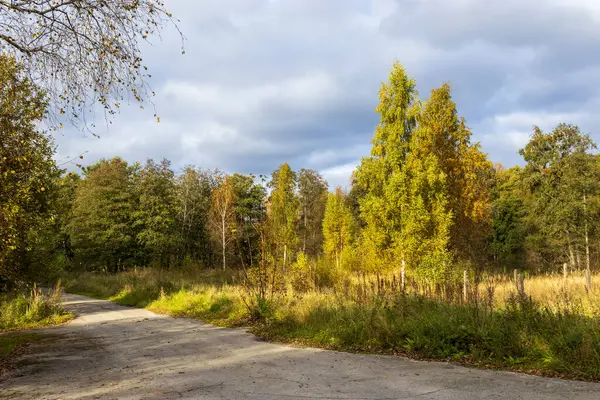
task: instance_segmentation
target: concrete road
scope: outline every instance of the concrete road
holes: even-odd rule
[[[65,295],[65,306],[79,316],[72,323],[61,327],[42,330],[47,337],[34,345],[31,352],[19,360],[20,367],[0,379],[0,399],[7,399],[335,399],[548,399],[600,399],[600,384],[586,383],[537,377],[513,373],[473,369],[442,363],[420,362],[392,356],[359,355],[305,348],[298,348],[263,342],[242,330],[218,328],[198,321],[160,316],[145,310],[122,307],[109,302],[75,295]]]

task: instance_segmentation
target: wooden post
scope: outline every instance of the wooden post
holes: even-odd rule
[[[566,261],[563,265],[563,275],[565,289],[567,286],[567,281],[568,271],[567,264]]]
[[[468,298],[468,279],[467,270],[464,270],[463,275],[463,301],[466,305]]]
[[[517,291],[518,293],[520,289],[519,286],[519,279],[518,270],[516,269],[514,269],[514,283]]]
[[[586,279],[586,290],[588,293],[591,292],[591,274],[589,269],[586,269],[585,273]]]
[[[405,262],[406,261],[402,260],[401,267],[401,289],[404,294],[405,291]]]
[[[520,289],[519,291],[522,296],[526,295],[525,294],[524,285],[524,276],[523,272],[521,272],[519,278],[519,285]]]

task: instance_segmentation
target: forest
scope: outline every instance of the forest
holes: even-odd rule
[[[248,269],[265,262],[286,276],[299,261],[311,270],[330,270],[336,273],[396,273],[404,262],[407,273],[437,283],[460,282],[464,270],[479,277],[483,274],[510,273],[516,269],[532,274],[562,271],[566,262],[570,271],[590,270],[597,262],[600,245],[600,166],[595,143],[576,126],[563,122],[547,133],[534,125],[529,143],[519,151],[526,165],[507,168],[491,162],[478,143],[474,143],[466,121],[459,116],[448,85],[432,90],[428,99],[419,100],[415,83],[397,63],[380,91],[377,111],[382,118],[373,135],[371,156],[363,158],[351,177],[351,189],[330,188],[318,171],[308,169],[292,170],[287,162],[277,167],[270,176],[234,173],[189,166],[175,172],[168,159],[129,163],[117,156],[67,173],[52,161],[53,149],[48,136],[34,130],[15,132],[13,138],[26,141],[10,149],[3,137],[2,215],[3,245],[0,281],[5,289],[23,279],[35,279],[65,271],[125,271],[135,267]],[[34,114],[43,113],[42,99],[26,97],[20,101],[37,102]]]
[[[44,93],[20,76],[20,66],[8,57],[0,57],[0,110],[14,117],[0,117],[2,141],[0,160],[0,291],[7,292],[26,288],[33,282],[52,285],[60,278],[69,290],[181,316],[192,316],[227,326],[256,322],[256,332],[266,337],[312,344],[324,347],[410,354],[428,358],[448,358],[590,378],[600,376],[600,339],[593,315],[597,315],[597,300],[593,293],[592,277],[600,255],[600,161],[592,138],[570,123],[560,123],[547,132],[533,125],[529,142],[519,151],[525,165],[506,168],[489,160],[454,103],[450,84],[432,90],[426,100],[419,97],[415,82],[397,62],[379,92],[380,123],[374,129],[371,154],[363,158],[351,176],[349,191],[330,187],[318,171],[281,164],[269,176],[213,170],[190,165],[178,171],[167,159],[129,162],[117,156],[69,172],[53,160],[54,148],[50,135],[36,128],[36,121],[47,111]]]

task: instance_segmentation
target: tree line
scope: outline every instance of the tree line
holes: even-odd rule
[[[54,148],[48,135],[35,124],[47,110],[46,94],[21,74],[18,62],[4,55],[0,59],[1,152],[0,221],[2,244],[0,251],[0,283],[5,287],[20,281],[64,271],[89,270],[115,272],[143,266],[162,268],[212,268],[254,270],[268,264],[281,277],[306,277],[319,271],[331,275],[354,272],[376,273],[396,271],[404,263],[410,273],[436,283],[457,280],[465,269],[478,275],[518,269],[539,273],[558,270],[565,262],[573,269],[593,269],[600,253],[600,163],[594,142],[575,125],[561,123],[548,133],[535,126],[529,142],[520,152],[526,164],[506,169],[489,161],[464,119],[459,116],[449,83],[431,91],[429,98],[420,100],[415,82],[398,62],[394,64],[387,83],[382,83],[377,110],[381,118],[372,139],[372,149],[352,174],[350,191],[330,187],[318,171],[307,169],[294,170],[285,162],[268,176],[233,173],[188,166],[176,172],[168,160],[129,163],[118,157],[101,160],[74,173],[60,169],[52,159]]]

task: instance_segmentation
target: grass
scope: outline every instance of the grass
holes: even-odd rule
[[[45,327],[64,323],[72,318],[72,314],[65,311],[61,306],[61,290],[59,284],[55,289],[45,293],[40,289],[35,287],[28,293],[11,293],[0,296],[0,374],[10,367],[13,356],[31,342],[40,339],[39,334],[21,331],[28,329]]]
[[[14,293],[3,295],[0,299],[0,332],[29,329],[49,326],[63,323],[71,319],[72,315],[64,310],[61,305],[61,290],[58,285],[57,288],[45,294],[41,289],[34,287],[30,293]]]
[[[340,284],[333,288],[323,288],[302,292],[291,289],[267,307],[267,317],[260,323],[251,323],[251,331],[267,339],[346,351],[408,355],[414,358],[446,360],[474,365],[515,370],[544,375],[589,380],[600,380],[600,297],[594,292],[588,295],[578,277],[565,287],[561,277],[543,277],[525,280],[526,296],[517,295],[509,280],[493,278],[480,285],[480,301],[462,304],[460,297],[444,301],[425,295],[428,291],[414,285],[403,294],[382,284],[368,283],[362,287],[357,282]],[[112,300],[120,304],[140,307],[175,316],[196,318],[222,326],[250,325],[250,312],[246,306],[244,291],[233,274],[144,270],[113,275],[86,274],[66,282],[66,290]]]

